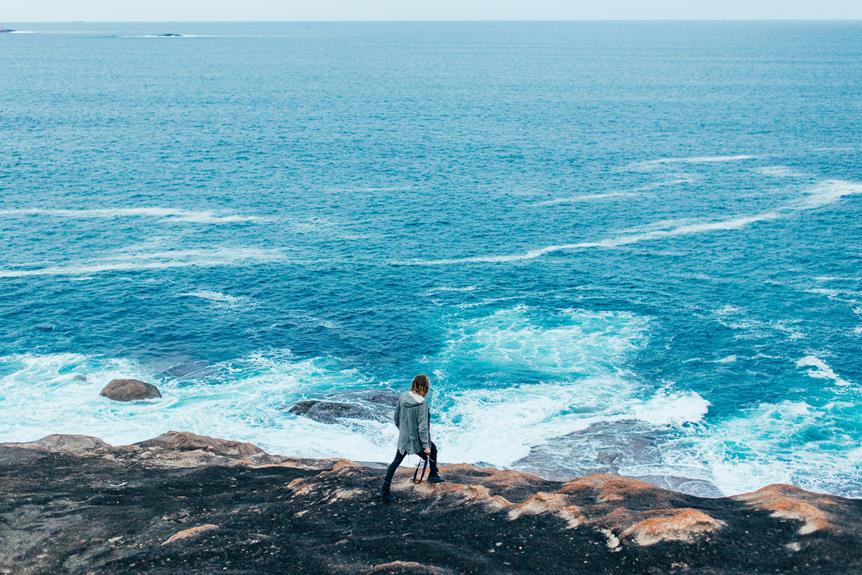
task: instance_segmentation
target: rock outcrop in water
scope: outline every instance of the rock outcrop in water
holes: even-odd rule
[[[392,408],[397,404],[400,394],[387,389],[372,389],[368,390],[341,392],[329,396],[325,399],[311,399],[300,401],[290,407],[288,411],[294,415],[303,416],[324,423],[334,423],[341,419],[375,419],[379,421],[391,421]]]
[[[411,573],[420,574],[481,573],[709,573],[853,573],[862,571],[862,501],[810,493],[794,487],[777,485],[735,498],[704,499],[665,490],[648,483],[606,473],[566,481],[550,481],[522,472],[453,465],[442,467],[447,483],[412,485],[410,469],[401,469],[392,488],[399,500],[387,506],[374,497],[383,473],[382,466],[365,466],[345,460],[304,460],[270,455],[251,444],[173,432],[134,445],[113,447],[93,437],[53,435],[31,443],[0,445],[0,573]]]
[[[324,423],[334,423],[341,419],[371,419],[375,418],[375,413],[368,408],[357,404],[330,401],[314,400],[304,400],[293,405],[288,411],[293,414],[307,417],[316,421]]]
[[[156,386],[139,380],[131,379],[116,379],[109,382],[101,391],[100,395],[116,401],[122,401],[124,402],[160,398],[161,394]]]

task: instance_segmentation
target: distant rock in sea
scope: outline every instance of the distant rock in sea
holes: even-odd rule
[[[139,380],[131,379],[117,379],[112,381],[101,390],[100,395],[116,401],[136,401],[149,399],[160,398],[161,394],[156,386]]]

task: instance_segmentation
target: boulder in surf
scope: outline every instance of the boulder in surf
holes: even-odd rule
[[[160,398],[161,394],[156,386],[139,380],[131,379],[115,379],[106,385],[99,394],[102,396],[117,401],[135,401]]]

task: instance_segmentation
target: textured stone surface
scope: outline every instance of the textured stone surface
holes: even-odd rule
[[[156,386],[139,380],[131,379],[116,379],[108,383],[101,391],[100,395],[116,401],[135,401],[160,398],[161,394]]]
[[[384,471],[345,460],[297,460],[269,455],[248,444],[173,432],[136,445],[112,447],[92,438],[53,436],[28,444],[0,444],[0,573],[192,573],[390,573],[394,574],[511,573],[665,574],[862,573],[862,503],[779,485],[736,498],[705,499],[665,490],[644,482],[606,473],[566,481],[551,481],[526,473],[463,465],[442,466],[446,483],[413,485],[410,468],[399,469],[392,488],[399,500],[387,506],[375,497]]]

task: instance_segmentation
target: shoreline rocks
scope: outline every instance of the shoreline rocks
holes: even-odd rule
[[[0,445],[0,573],[84,572],[89,573],[363,573],[525,573],[681,574],[852,573],[862,570],[862,501],[806,492],[793,486],[773,485],[743,496],[709,499],[666,490],[649,483],[608,473],[584,476],[564,482],[545,479],[529,473],[465,465],[442,465],[445,484],[412,484],[410,468],[399,469],[392,487],[398,498],[395,504],[384,505],[376,496],[384,470],[344,460],[300,460],[268,454],[252,444],[180,432],[171,432],[133,445],[113,446],[93,437],[53,435],[28,443]]]
[[[160,392],[156,386],[136,379],[115,379],[110,382],[101,390],[100,395],[109,399],[123,402],[153,399],[162,397]]]

